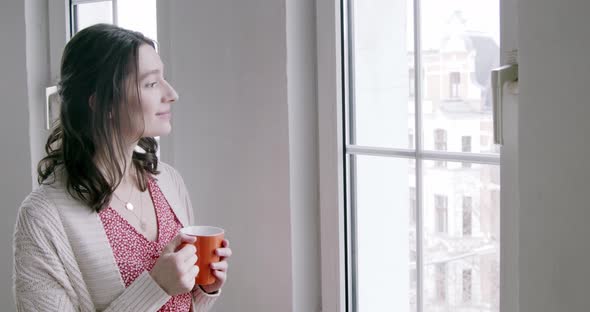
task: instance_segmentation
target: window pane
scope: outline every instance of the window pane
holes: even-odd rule
[[[101,1],[103,2],[83,3],[74,5],[74,32],[77,32],[89,26],[100,23],[105,23],[112,24],[113,22],[112,1]]]
[[[118,25],[124,28],[139,31],[152,40],[157,40],[157,23],[156,4],[156,0],[117,0],[118,18]]]
[[[499,311],[499,264],[500,220],[499,199],[500,193],[499,180],[499,167],[494,165],[471,164],[467,168],[458,162],[447,162],[447,168],[436,167],[433,161],[425,161],[423,201],[424,247],[424,312],[454,311],[478,311],[495,312]]]
[[[472,299],[472,270],[470,269],[464,269],[463,272],[462,280],[463,286],[463,301],[466,303],[470,303]]]
[[[433,135],[436,129],[447,130],[447,151],[454,152],[497,153],[497,147],[492,144],[492,97],[490,81],[490,71],[499,65],[499,0],[422,0],[421,5],[421,22],[422,32],[420,36],[422,46],[423,120],[424,148],[428,150],[439,150],[436,139]],[[465,137],[470,137],[468,146]]]
[[[356,202],[357,275],[358,308],[360,312],[387,311],[416,311],[416,232],[412,215],[413,188],[415,191],[415,179],[408,173],[413,171],[408,160],[384,157],[366,156],[353,156],[356,160],[355,190],[353,190]]]
[[[351,83],[354,93],[354,105],[352,113],[354,124],[352,128],[355,139],[353,143],[358,145],[395,148],[413,148],[413,143],[408,142],[409,129],[414,127],[413,111],[414,107],[414,81],[413,32],[413,9],[411,0],[394,1],[384,0],[375,1],[352,1],[353,9],[352,50],[352,68],[354,72]]]

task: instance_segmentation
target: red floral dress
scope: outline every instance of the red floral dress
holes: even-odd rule
[[[117,211],[110,207],[102,210],[99,214],[115,257],[122,278],[126,288],[145,271],[150,271],[154,265],[164,247],[177,235],[182,226],[154,179],[150,178],[148,182],[148,190],[151,196],[155,209],[158,228],[157,241],[151,241],[141,234],[122,217]],[[192,299],[191,292],[174,296],[158,311],[191,311]]]

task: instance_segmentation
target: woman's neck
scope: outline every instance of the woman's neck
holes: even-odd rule
[[[130,185],[134,187],[139,187],[136,182],[137,180],[137,172],[134,166],[133,161],[133,154],[135,146],[137,142],[131,146],[126,149],[126,163],[120,162],[124,165],[122,167],[124,170],[121,182],[121,184],[125,184]]]
[[[120,181],[111,181],[111,183],[118,183],[117,189],[129,189],[129,187],[139,187],[137,180],[137,171],[133,163],[133,156],[134,148],[137,142],[134,144],[128,147],[124,150],[124,154],[126,159],[119,159],[117,163],[118,163],[120,170],[122,170],[122,176],[120,176]],[[98,158],[94,160],[99,169],[105,177],[117,178],[108,173],[113,171],[107,167],[113,165],[113,163],[109,163],[104,161],[104,159]]]

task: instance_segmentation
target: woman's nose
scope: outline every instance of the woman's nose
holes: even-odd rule
[[[165,82],[165,83],[167,90],[162,101],[168,103],[173,103],[177,101],[178,101],[179,97],[178,93],[175,90],[171,85],[171,84],[166,81]]]

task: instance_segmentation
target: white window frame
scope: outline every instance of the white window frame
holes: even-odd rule
[[[347,292],[346,277],[346,253],[347,253],[345,235],[350,235],[350,229],[345,229],[345,216],[344,185],[345,147],[343,133],[343,92],[345,77],[341,74],[345,65],[342,54],[343,49],[342,2],[347,0],[316,0],[316,26],[318,99],[320,218],[322,311],[353,312],[352,307],[346,297]],[[503,193],[501,201],[501,236],[500,255],[501,263],[500,312],[518,311],[518,210],[506,208],[508,202],[515,209],[519,205],[517,195]],[[417,150],[411,151],[402,149],[370,148],[355,146],[346,147],[347,153],[352,153],[434,160],[447,160],[499,165],[501,160],[500,156],[477,154],[466,158],[462,153],[422,151],[418,149],[422,144],[420,135],[415,134]],[[500,0],[501,28],[501,64],[506,64],[507,55],[517,48],[517,0]],[[419,256],[417,277],[419,293],[423,293],[422,276],[423,259]],[[509,190],[517,184],[506,175],[502,175],[502,187]],[[422,183],[421,179],[422,167],[421,162],[416,162],[416,183]],[[416,10],[414,18],[415,33],[419,33],[419,11]],[[422,228],[421,205],[418,200],[418,227]],[[420,81],[420,66],[415,66],[416,81]],[[420,51],[419,41],[416,41],[415,51]],[[419,118],[415,129],[422,129]],[[420,107],[416,107],[416,115],[421,114]],[[420,0],[414,0],[414,4],[417,8]],[[414,65],[421,65],[418,57]],[[423,195],[417,190],[417,199]],[[418,233],[418,240],[422,239],[422,233]],[[510,163],[518,163],[511,158]],[[420,94],[418,87],[415,94]],[[420,300],[417,305],[422,306]]]
[[[322,311],[347,312],[346,303],[344,217],[344,187],[343,180],[344,174],[342,108],[342,84],[341,7],[340,0],[317,0],[316,4],[317,18],[316,24],[318,100],[319,186],[321,265]]]
[[[70,23],[71,27],[70,30],[73,35],[74,33],[73,27],[75,27],[74,22],[73,9],[75,5],[81,4],[92,3],[111,1],[112,9],[112,17],[113,25],[118,25],[118,8],[117,4],[118,0],[70,0],[69,3],[69,9],[71,13],[70,18]]]

